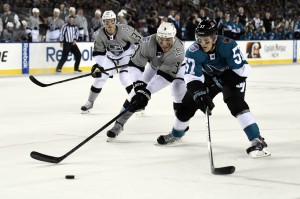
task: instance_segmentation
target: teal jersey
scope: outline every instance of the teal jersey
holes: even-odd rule
[[[186,52],[186,74],[192,75],[200,78],[204,72],[211,76],[219,76],[224,70],[229,69],[235,71],[238,75],[242,76],[247,77],[250,66],[244,58],[237,44],[234,40],[228,38],[220,35],[218,35],[216,46],[213,52],[208,53],[204,52],[199,43],[195,42],[190,46]]]

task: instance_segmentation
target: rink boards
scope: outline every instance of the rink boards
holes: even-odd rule
[[[50,74],[55,72],[55,69],[62,54],[62,49],[58,43],[1,43],[0,54],[0,75],[10,75],[33,74]],[[300,41],[294,40],[284,40],[262,41],[254,41],[238,41],[238,44],[245,59],[252,65],[277,64],[283,64],[300,63]],[[77,44],[82,54],[82,60],[81,58],[80,68],[84,71],[88,72],[94,63],[92,58],[93,42],[83,42]],[[73,55],[70,53],[68,59],[63,68],[63,72],[73,72],[73,68],[75,60]],[[184,43],[186,50],[193,42],[188,41]],[[254,59],[252,54],[256,54]],[[256,52],[252,51],[255,47]]]

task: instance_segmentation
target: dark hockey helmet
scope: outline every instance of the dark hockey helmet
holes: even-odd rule
[[[196,36],[196,38],[200,36],[212,36],[216,35],[217,31],[217,26],[216,21],[212,20],[207,20],[205,19],[200,22],[195,30]]]

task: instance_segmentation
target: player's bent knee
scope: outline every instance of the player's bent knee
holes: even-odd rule
[[[249,109],[249,106],[248,105],[243,99],[239,98],[229,98],[226,103],[227,103],[227,105],[232,115],[235,117],[240,113],[244,111]]]
[[[91,86],[90,90],[95,93],[100,93],[102,89],[103,88],[97,88],[93,86]]]
[[[181,121],[182,122],[186,122],[190,120],[190,118],[191,118],[195,115],[196,109],[195,111],[187,108],[181,108],[183,107],[179,108],[176,112],[176,115],[177,119]]]

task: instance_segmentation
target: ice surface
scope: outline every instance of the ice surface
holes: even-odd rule
[[[167,146],[155,146],[157,136],[170,132],[174,120],[171,96],[169,87],[152,96],[144,116],[133,116],[129,121],[115,143],[106,143],[106,129],[60,163],[56,164],[40,162],[33,159],[29,155],[32,150],[54,156],[62,156],[117,115],[126,97],[126,93],[118,80],[118,76],[108,81],[95,103],[91,113],[87,115],[80,114],[80,107],[86,102],[92,78],[88,77],[44,88],[35,85],[25,76],[0,78],[0,194],[1,199],[128,199],[241,199],[300,199],[300,102],[300,65],[285,65],[283,66],[253,66],[252,75],[248,77],[246,99],[269,146],[272,156],[261,159],[252,159],[244,152],[250,144],[235,118],[231,116],[220,95],[215,100],[216,106],[211,117],[212,148],[216,167],[235,165],[236,173],[226,176],[214,176],[210,172],[206,136],[205,117],[200,111],[191,121],[190,130],[180,143]],[[50,83],[75,76],[75,74],[62,74],[60,75],[36,75],[37,79],[45,83]],[[67,174],[76,175],[74,180],[65,180]]]

